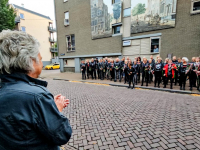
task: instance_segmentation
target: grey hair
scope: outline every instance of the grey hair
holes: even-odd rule
[[[19,72],[28,73],[32,71],[34,71],[33,62],[34,59],[37,63],[39,62],[38,58],[39,50],[39,42],[32,36],[26,33],[21,31],[17,31],[3,30],[0,34],[0,74],[6,73],[10,74],[14,72]]]
[[[189,61],[187,57],[183,57],[182,59],[184,59],[187,63]]]

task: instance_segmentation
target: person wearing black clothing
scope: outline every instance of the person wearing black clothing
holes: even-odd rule
[[[179,74],[180,71],[179,70],[182,63],[182,60],[179,56],[178,61],[178,63],[176,65],[177,69],[175,70],[178,71],[178,77],[177,78],[179,79],[177,79],[180,87],[180,72]]]
[[[110,70],[111,80],[110,78],[111,82],[113,78],[114,80],[114,60],[111,60],[110,64],[110,68],[109,66]]]
[[[120,70],[121,80],[123,77],[123,70],[125,61],[124,63],[125,59],[125,58],[124,56],[120,63],[121,69]]]
[[[91,70],[92,80],[95,78],[96,81],[96,65],[94,61],[94,59],[92,59],[90,63]]]
[[[120,65],[119,58],[117,58],[115,64],[114,62],[114,67],[115,77],[114,82],[118,81],[117,80],[117,72],[119,76],[119,82],[121,82],[121,77],[120,72],[121,66]]]
[[[110,78],[110,59],[108,59],[108,61],[106,65],[106,77],[108,81]]]
[[[154,59],[153,60],[153,56],[152,54],[150,58],[153,64],[155,64],[156,63]]]
[[[166,81],[166,84],[168,84],[168,80],[166,80],[166,76],[164,76],[165,72],[164,70],[162,71],[162,78],[161,78],[163,82],[164,85]],[[163,64],[163,68],[166,64],[168,64],[169,58],[166,58],[164,63],[162,63],[162,61],[161,62],[162,64]],[[158,57],[159,58],[159,57]],[[157,59],[158,60],[158,59]],[[158,62],[158,61],[157,62]]]
[[[123,66],[123,72],[125,75],[124,79],[124,83],[125,85],[127,81],[128,83],[128,76],[127,72],[128,66],[127,60],[125,60],[125,62]]]
[[[188,64],[189,66],[189,68],[187,72],[189,77],[189,82],[191,92],[193,88],[194,87],[196,86],[196,76],[195,67],[195,63],[194,58],[192,58],[192,62]]]
[[[80,65],[81,70],[82,74],[82,80],[86,80],[86,73],[85,75],[86,69],[86,65],[84,61],[83,59]]]
[[[98,67],[99,69],[98,64],[99,62],[97,56],[96,58],[95,63],[96,67],[95,65],[96,71],[97,76],[98,74],[98,79],[100,79],[99,76],[99,71]]]
[[[153,74],[154,64],[150,58],[149,63],[149,68],[150,66],[149,71],[149,83],[151,84],[152,81],[153,83]]]
[[[103,80],[103,63],[101,58],[98,64],[99,69],[100,79]]]
[[[142,63],[141,61],[141,57],[139,57],[137,58],[137,62],[138,70],[137,68],[138,72],[137,76],[138,82],[139,84],[140,82],[140,76]]]
[[[200,66],[199,57],[197,57],[196,60],[195,67],[196,69],[195,70],[197,77],[197,89],[200,93]]]
[[[129,79],[129,87],[127,88],[131,88],[131,82],[133,85],[132,89],[133,89],[135,85],[134,80],[135,70],[132,66],[132,63],[129,63],[129,68],[128,66],[127,72]]]
[[[145,58],[143,58],[142,69],[141,68],[142,74],[142,82],[141,86],[143,86],[144,80],[145,78],[146,80],[146,86],[148,86],[149,78],[149,64],[147,63],[147,59]]]
[[[163,67],[164,67],[162,63],[161,62],[162,59],[160,58],[157,59],[159,60],[155,63],[153,71],[155,76],[154,87],[156,87],[157,82],[158,84],[158,88],[160,88],[161,79],[162,75]]]
[[[90,65],[89,60],[86,60],[86,65],[87,77],[89,80],[89,76],[91,73],[91,69]]]
[[[135,81],[135,85],[137,85],[138,80],[137,82],[138,70],[137,60],[134,60],[133,63],[133,68],[135,69],[135,73],[133,77],[134,79],[133,80]]]
[[[177,84],[178,80],[178,72],[179,71],[175,70],[175,86]],[[177,65],[178,62],[176,56],[173,56],[173,57],[172,63],[176,65]]]
[[[103,80],[106,76],[106,68],[107,62],[104,58],[102,62],[103,66]]]
[[[187,72],[188,64],[187,63],[188,59],[185,57],[182,58],[182,63],[180,65],[179,70],[178,68],[179,74],[178,72],[179,76],[180,90],[185,90],[186,80],[187,76]]]

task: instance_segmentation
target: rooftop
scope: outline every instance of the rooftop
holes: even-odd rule
[[[15,8],[23,10],[28,12],[39,16],[50,20],[52,19],[48,16],[43,15],[39,13],[32,11],[23,7],[13,4],[12,4],[14,7]]]

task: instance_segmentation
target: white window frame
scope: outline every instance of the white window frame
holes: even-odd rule
[[[161,53],[161,37],[160,36],[158,37],[150,37],[150,53],[156,54],[157,53]],[[152,39],[159,39],[159,52],[151,52],[151,47]]]
[[[25,32],[26,32],[26,27],[22,26],[21,27],[21,31]],[[23,31],[23,27],[25,30]]]
[[[67,47],[67,52],[72,52],[76,51],[76,45],[76,43],[74,47],[72,46],[72,36],[74,35],[74,37],[75,38],[75,35],[76,34],[72,34],[64,36],[66,37],[66,47],[67,45],[66,49]],[[69,44],[68,46],[69,41],[71,44],[71,48],[70,47],[71,50],[69,50]],[[67,37],[70,37],[70,41],[67,40]],[[74,44],[75,42],[75,40],[74,38]],[[75,50],[72,50],[74,48],[75,48]]]
[[[64,13],[64,26],[68,26],[69,24],[69,11],[68,11]],[[68,14],[68,17],[66,17],[66,14]]]
[[[200,10],[196,11],[193,11],[193,7],[195,2],[200,2],[200,0],[191,0],[191,12],[192,16],[194,14],[199,14],[200,12]]]

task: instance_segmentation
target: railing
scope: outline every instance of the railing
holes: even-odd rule
[[[58,48],[50,48],[50,52],[58,52]]]
[[[57,41],[51,38],[49,38],[49,42],[54,43]]]
[[[15,17],[15,24],[20,23],[20,16],[16,16],[18,17]]]
[[[52,32],[56,32],[56,28],[50,27],[49,25],[48,30],[48,31]]]

